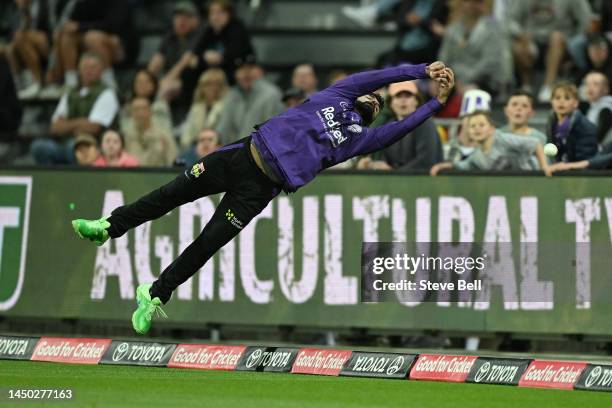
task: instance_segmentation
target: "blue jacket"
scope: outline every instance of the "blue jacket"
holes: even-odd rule
[[[588,160],[597,154],[598,148],[597,127],[588,120],[579,110],[575,110],[570,117],[570,128],[568,136],[564,143],[555,139],[553,132],[553,125],[555,120],[557,120],[554,112],[551,113],[547,125],[547,134],[548,142],[556,145],[558,149],[557,157],[557,161],[573,162],[575,161]]]
[[[288,192],[292,192],[311,181],[320,171],[358,155],[367,154],[386,147],[408,134],[443,107],[437,99],[432,99],[417,109],[413,114],[401,121],[374,128],[363,127],[361,117],[353,110],[355,100],[360,96],[373,92],[390,83],[426,78],[426,64],[420,65],[406,65],[354,74],[321,91],[314,94],[302,104],[270,119],[258,127],[252,135],[252,139],[264,160],[270,165],[283,180],[283,189]]]

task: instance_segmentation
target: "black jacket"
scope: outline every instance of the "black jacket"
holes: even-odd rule
[[[442,145],[435,126],[432,120],[428,119],[414,130],[393,144],[382,151],[383,158],[393,169],[400,170],[428,170],[435,164],[443,161]]]
[[[235,69],[235,64],[237,59],[254,53],[249,33],[244,24],[236,18],[232,18],[224,28],[217,34],[212,28],[208,27],[204,30],[201,36],[194,44],[193,51],[197,56],[201,65],[205,65],[202,55],[206,50],[214,50],[220,52],[223,56],[223,61],[221,67],[224,70],[230,81],[233,79],[233,73]]]

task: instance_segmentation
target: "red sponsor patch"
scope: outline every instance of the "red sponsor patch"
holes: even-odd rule
[[[291,373],[323,375],[338,376],[346,361],[351,357],[352,351],[348,350],[309,349],[305,348],[300,349],[292,367]]]
[[[168,367],[175,368],[189,368],[211,370],[234,370],[246,347],[242,346],[203,345],[199,344],[179,344],[176,348],[168,364]]]
[[[38,342],[33,352],[31,360],[84,364],[97,364],[111,343],[111,339],[73,338],[58,338],[42,337]]]
[[[573,385],[577,382],[582,372],[586,367],[586,363],[574,362],[547,361],[545,360],[534,360],[529,366],[519,381],[519,386],[524,387],[552,388],[563,389],[573,389]]]
[[[410,372],[409,378],[416,380],[444,381],[453,382],[464,382],[477,358],[476,356],[460,356],[448,355],[426,354],[421,354],[412,368]]]

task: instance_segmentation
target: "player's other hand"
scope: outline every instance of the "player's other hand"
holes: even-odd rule
[[[426,74],[432,79],[437,79],[444,75],[444,71],[446,67],[444,63],[440,61],[436,61],[426,67]]]
[[[443,74],[435,80],[439,83],[437,99],[441,104],[445,104],[455,84],[454,77],[454,72],[449,68],[445,68]]]

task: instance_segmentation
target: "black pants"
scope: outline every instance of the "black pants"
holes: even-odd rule
[[[151,297],[159,297],[164,304],[169,300],[173,291],[195,273],[221,248],[239,233],[255,216],[259,214],[280,191],[279,186],[273,183],[257,166],[249,151],[250,136],[237,142],[226,146],[203,158],[190,169],[167,184],[144,196],[135,202],[115,209],[108,219],[110,223],[109,234],[112,238],[120,237],[130,229],[148,221],[159,218],[178,206],[212,194],[225,193],[214,214],[201,233],[162,273],[152,286]]]

